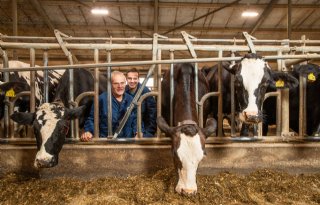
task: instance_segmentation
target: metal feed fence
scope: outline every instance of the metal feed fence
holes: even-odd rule
[[[99,91],[99,78],[100,70],[107,68],[108,84],[108,93],[111,93],[110,73],[116,66],[121,71],[124,66],[150,66],[141,87],[114,135],[112,129],[108,129],[108,137],[114,140],[120,132],[125,121],[135,105],[138,105],[138,137],[132,140],[138,140],[142,139],[141,126],[141,103],[148,95],[157,96],[157,109],[158,117],[161,113],[161,83],[162,65],[168,64],[171,74],[171,89],[173,86],[173,67],[174,63],[190,62],[195,63],[195,71],[198,72],[198,63],[218,62],[219,84],[218,91],[206,94],[201,100],[196,94],[199,118],[199,126],[204,126],[202,116],[203,112],[202,105],[209,97],[218,97],[218,136],[222,137],[223,121],[222,109],[223,101],[221,92],[222,84],[221,76],[222,72],[221,61],[228,61],[234,62],[243,58],[233,55],[237,52],[243,53],[248,52],[260,52],[266,61],[276,61],[278,71],[287,71],[289,64],[307,60],[320,59],[320,40],[308,40],[303,37],[301,40],[258,40],[244,32],[245,40],[239,39],[198,39],[182,31],[182,38],[169,38],[156,34],[151,38],[89,38],[69,37],[59,31],[55,30],[55,37],[18,37],[1,35],[0,46],[0,52],[3,62],[3,67],[1,71],[4,75],[4,79],[8,82],[8,71],[30,71],[30,77],[31,87],[30,91],[20,93],[13,99],[6,98],[5,114],[3,121],[5,133],[4,138],[15,139],[13,131],[13,123],[8,117],[13,111],[13,107],[16,100],[23,95],[30,95],[30,112],[35,111],[35,71],[40,70],[44,72],[44,100],[48,102],[48,85],[47,70],[66,69],[70,75],[70,88],[69,104],[76,108],[85,96],[94,96],[95,138],[99,137],[98,121],[99,111],[98,101]],[[277,96],[277,136],[293,136],[289,131],[289,105],[288,90],[266,94],[266,98],[272,96]],[[94,69],[94,91],[82,93],[78,96],[73,96],[73,71],[80,68]],[[112,52],[118,50],[131,50],[147,52],[151,52],[152,59],[144,61],[112,62]],[[30,68],[8,68],[8,52],[16,49],[30,51]],[[299,136],[303,136],[305,127],[305,94],[306,80],[300,77],[300,96]],[[60,48],[68,61],[69,65],[60,65],[48,66],[48,51]],[[93,51],[93,56],[94,63],[86,64],[73,63],[79,60],[71,53],[80,50]],[[154,90],[147,95],[143,96],[138,100],[143,88],[152,75],[154,79]],[[234,97],[231,101],[232,112],[231,117],[231,136],[235,136],[235,120]],[[75,140],[79,140],[79,126],[76,119],[71,125],[72,136]],[[35,51],[43,52],[44,65],[35,67]],[[181,51],[189,51],[192,58],[175,59],[175,53]],[[101,50],[108,52],[104,63],[100,63]],[[205,57],[196,55],[201,51],[209,52],[209,56]],[[111,128],[112,113],[108,112],[108,127]],[[234,89],[233,80],[231,80],[231,96],[234,96]],[[156,139],[162,138],[158,128]],[[230,57],[224,57],[225,52],[232,53]],[[164,57],[163,53],[169,53],[168,60]],[[174,93],[173,88],[170,92],[172,101]],[[111,95],[109,95],[109,106],[111,106]],[[172,114],[168,123],[172,124]],[[197,93],[197,83],[195,83],[195,92]],[[105,43],[96,43],[96,41],[105,41]],[[198,82],[197,75],[195,75],[195,82]],[[52,42],[39,42],[37,41],[54,41]],[[30,40],[34,42],[24,42]],[[259,133],[261,137],[261,127]]]

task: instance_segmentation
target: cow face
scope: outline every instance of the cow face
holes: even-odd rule
[[[298,81],[292,76],[286,73],[280,72],[275,72],[271,70],[267,63],[260,57],[255,54],[247,54],[241,61],[234,65],[228,68],[224,67],[230,72],[235,75],[235,86],[236,100],[238,103],[240,110],[240,114],[239,116],[241,121],[249,124],[258,123],[262,121],[262,112],[261,108],[264,98],[267,87],[270,86],[276,88],[290,88],[298,86]]]
[[[217,125],[216,121],[213,119],[208,120],[206,127],[202,129],[203,128],[198,127],[196,123],[192,121],[188,121],[182,122],[180,126],[174,127],[169,127],[165,120],[161,117],[158,117],[157,122],[159,127],[166,135],[172,139],[172,150],[174,158],[174,163],[177,170],[179,179],[177,185],[175,189],[178,193],[187,194],[195,194],[197,191],[196,177],[196,173],[198,166],[200,162],[203,158],[205,154],[204,147],[205,149],[205,140],[207,136],[209,136],[215,132]]]
[[[34,130],[34,134],[36,138],[38,152],[37,152],[34,164],[35,167],[40,168],[47,168],[52,167],[58,164],[58,155],[61,150],[66,136],[68,132],[69,126],[69,120],[79,117],[82,113],[84,109],[81,107],[73,109],[69,109],[57,103],[44,103],[37,109],[35,113],[28,113],[18,112],[11,115],[11,119],[21,124],[26,124],[33,125]]]

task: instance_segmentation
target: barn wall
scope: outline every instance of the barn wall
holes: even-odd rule
[[[108,176],[125,176],[137,174],[151,174],[163,168],[173,167],[173,163],[171,155],[170,145],[92,145],[66,144],[63,148],[60,154],[59,164],[55,168],[36,170],[33,166],[33,162],[36,152],[34,145],[17,146],[15,145],[0,145],[0,174],[8,172],[30,173],[38,175],[44,178],[63,177],[90,178]],[[312,173],[320,171],[320,143],[229,143],[227,144],[208,144],[206,148],[207,155],[200,165],[199,174],[214,174],[223,171],[227,171],[246,174],[256,169],[262,169],[264,168],[282,170],[292,173]]]

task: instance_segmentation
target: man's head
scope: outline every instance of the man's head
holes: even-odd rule
[[[123,95],[125,91],[126,79],[125,75],[121,72],[117,71],[113,71],[111,75],[112,92],[115,97],[119,97]]]
[[[139,73],[137,69],[135,68],[133,68],[127,72],[127,79],[128,85],[130,90],[134,90],[136,89],[139,82]]]

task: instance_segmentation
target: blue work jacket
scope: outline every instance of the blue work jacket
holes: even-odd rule
[[[155,135],[157,128],[156,120],[157,116],[157,109],[156,102],[153,96],[150,96],[143,101],[141,110],[142,122],[142,127],[144,127],[143,131],[142,129],[143,135],[145,137],[152,137]],[[126,87],[126,93],[132,96],[133,97],[135,96],[138,90],[141,86],[141,85],[139,82],[136,91],[133,93],[131,93],[128,84]],[[146,93],[150,92],[150,89],[148,87],[144,87],[143,92],[142,90],[141,96],[145,94]]]
[[[129,106],[133,99],[129,94],[124,93],[123,97],[122,102],[118,102],[112,94],[112,130],[113,134],[114,134],[119,125],[121,120],[126,112]],[[99,137],[108,137],[108,94],[104,91],[99,97]],[[136,109],[134,109],[128,119],[125,125],[122,130],[118,136],[120,138],[130,138],[135,136],[136,132]],[[91,109],[90,114],[86,120],[84,126],[84,130],[90,132],[94,135],[94,106],[92,105]]]

